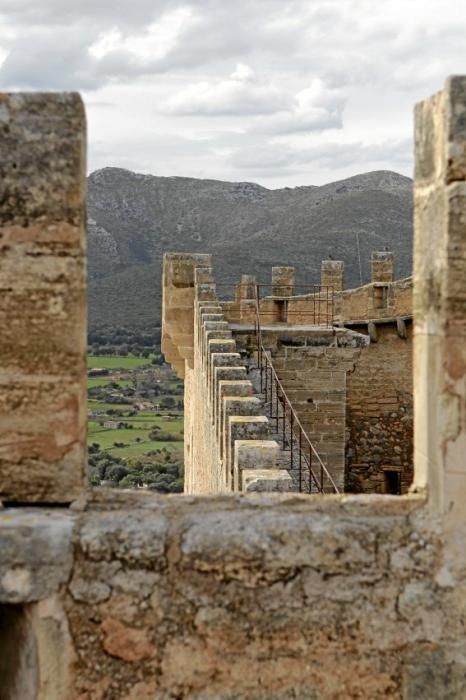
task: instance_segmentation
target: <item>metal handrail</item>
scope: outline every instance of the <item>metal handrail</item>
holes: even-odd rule
[[[296,439],[295,426],[299,429],[310,450],[318,462],[321,470],[321,477],[320,484],[312,469],[312,465],[308,461],[306,453],[300,448],[304,459],[308,463],[310,475],[321,492],[323,492],[323,475],[329,481],[334,493],[339,493],[338,488],[323,461],[303,427],[301,422],[287,395],[281,382],[271,361],[270,356],[262,344],[261,353],[266,357],[266,366],[268,365],[276,385],[280,391],[281,395],[279,398],[284,400],[289,407],[290,415],[290,421],[291,437]],[[283,408],[285,420],[288,420],[286,414],[286,410]]]
[[[256,289],[256,336],[257,342],[258,364],[261,375],[261,392],[262,390],[262,373],[263,363],[262,359],[265,355],[266,371],[270,366],[271,378],[273,377],[276,386],[277,410],[277,428],[278,426],[278,389],[280,390],[282,398],[289,408],[290,414],[289,420],[291,439],[290,447],[292,455],[292,444],[293,438],[297,440],[300,457],[299,490],[302,491],[301,458],[308,464],[310,482],[309,487],[312,491],[312,479],[320,493],[324,493],[324,475],[330,484],[332,492],[338,494],[339,490],[320,456],[303,427],[301,422],[287,395],[274,367],[270,355],[263,346],[260,321],[259,304],[258,294]],[[312,468],[312,455],[316,458],[320,469],[320,483]],[[307,443],[309,450],[309,461],[307,455],[302,448],[302,438]],[[283,419],[284,423],[288,420],[285,406],[283,406]],[[298,437],[296,437],[295,430],[296,425],[299,430]],[[271,401],[273,401],[272,394],[271,389]]]

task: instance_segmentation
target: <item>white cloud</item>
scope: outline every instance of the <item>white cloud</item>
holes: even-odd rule
[[[284,135],[302,132],[322,131],[329,129],[341,129],[343,125],[342,119],[345,102],[345,98],[341,91],[327,88],[320,79],[315,79],[310,86],[299,91],[295,96],[289,110],[278,113],[253,125],[250,131],[280,135]]]
[[[260,81],[249,66],[240,63],[227,79],[213,82],[207,81],[192,83],[170,98],[169,98],[163,110],[169,114],[188,115],[244,115],[272,113],[284,108],[287,103],[287,97],[271,83]]]
[[[411,165],[412,104],[441,87],[446,75],[466,71],[466,3],[455,3],[454,12],[447,12],[438,0],[294,0],[81,0],[76,3],[58,0],[0,0],[0,79],[3,89],[83,89],[89,111],[90,164],[124,164],[158,174],[201,175],[226,179],[256,179],[268,185],[317,184],[372,167],[394,168],[410,174]]]
[[[192,12],[189,8],[179,8],[173,11],[163,14],[157,22],[153,22],[142,32],[125,36],[119,28],[115,27],[100,33],[96,41],[89,46],[88,51],[95,58],[99,60],[115,52],[126,52],[137,60],[144,64],[164,57],[174,48],[193,17]]]

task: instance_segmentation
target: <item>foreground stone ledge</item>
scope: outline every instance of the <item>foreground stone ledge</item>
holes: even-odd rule
[[[23,603],[41,600],[53,595],[67,582],[71,571],[73,559],[72,540],[73,529],[76,522],[76,515],[64,509],[52,510],[29,508],[10,508],[0,510],[0,603]]]
[[[295,566],[329,567],[332,571],[372,566],[377,559],[376,539],[381,532],[392,532],[397,539],[402,531],[412,532],[419,528],[432,537],[440,532],[426,516],[425,499],[418,495],[400,497],[376,496],[314,496],[276,493],[194,497],[178,495],[169,497],[131,492],[107,493],[103,490],[91,491],[83,512],[66,509],[6,508],[0,510],[0,602],[30,602],[46,598],[55,593],[69,578],[73,561],[73,543],[88,562],[119,562],[118,567],[142,567],[163,573],[169,560],[184,566],[203,567],[202,561],[223,569],[231,560],[244,558],[252,565],[254,560],[270,567]]]
[[[168,518],[176,514],[197,508],[204,513],[218,508],[235,510],[242,509],[291,508],[295,511],[337,513],[357,516],[364,514],[374,517],[384,517],[388,514],[396,516],[407,516],[423,509],[427,502],[427,495],[423,492],[398,496],[371,494],[310,495],[297,493],[257,495],[239,493],[235,494],[189,495],[180,494],[160,495],[132,490],[110,490],[103,488],[94,488],[89,491],[85,508],[86,512],[110,511],[123,509],[154,510]]]
[[[91,560],[104,560],[108,561],[117,560],[130,564],[136,561],[148,563],[151,567],[163,565],[163,556],[165,551],[168,528],[168,521],[163,515],[134,512],[131,508],[122,508],[117,511],[96,514],[92,512],[87,513],[83,520],[79,535],[80,546],[84,554]]]
[[[418,694],[405,695],[410,700],[425,697],[442,699],[444,687],[460,690],[465,667],[461,649],[453,649],[461,622],[444,624],[453,587],[439,555],[441,532],[427,519],[424,497],[310,496],[295,494],[258,494],[190,497],[98,489],[88,492],[88,503],[76,504],[76,512],[8,508],[0,513],[0,547],[7,541],[5,567],[0,566],[0,583],[15,581],[15,602],[48,601],[58,589],[63,600],[71,635],[74,664],[72,687],[77,697],[128,700],[173,696],[205,700],[309,698],[401,699],[397,688],[413,686]],[[33,565],[33,592],[17,583]],[[23,536],[11,546],[7,538],[13,529]],[[0,602],[12,602],[2,587]],[[50,579],[58,564],[63,576]],[[60,547],[51,546],[55,539],[58,528]],[[439,678],[431,678],[433,661]],[[59,651],[51,641],[54,658]]]

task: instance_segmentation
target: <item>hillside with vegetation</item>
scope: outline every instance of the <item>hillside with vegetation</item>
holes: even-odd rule
[[[160,324],[162,258],[166,251],[208,252],[213,254],[217,280],[223,283],[236,281],[242,273],[257,274],[258,281],[269,282],[271,265],[295,265],[299,284],[318,283],[321,260],[330,256],[345,261],[347,287],[355,286],[368,279],[371,251],[388,248],[395,253],[397,278],[410,275],[412,263],[412,180],[390,171],[370,172],[318,187],[311,186],[270,190],[256,184],[244,182],[236,183],[178,177],[155,177],[117,168],[106,168],[90,174],[88,181],[88,228],[90,327],[95,330],[103,326],[154,329]]]

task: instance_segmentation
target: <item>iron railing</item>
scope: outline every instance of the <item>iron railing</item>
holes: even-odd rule
[[[257,348],[257,361],[260,378],[260,391],[264,394],[266,404],[270,404],[270,418],[276,422],[276,433],[281,435],[282,449],[290,452],[290,462],[287,468],[296,484],[299,492],[316,493],[339,493],[337,486],[323,461],[303,427],[301,422],[289,399],[273,365],[270,353],[263,346],[259,308],[259,298],[256,294],[256,320],[255,324]]]

